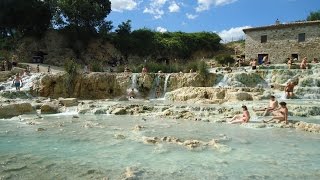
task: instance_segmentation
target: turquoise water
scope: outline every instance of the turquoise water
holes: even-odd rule
[[[84,115],[74,119],[69,115],[58,115],[44,116],[44,119],[34,119],[33,115],[7,120],[0,120],[0,179],[120,179],[125,178],[126,169],[132,168],[136,179],[320,179],[320,135],[289,129],[267,128],[257,129],[244,126],[191,121],[155,118],[151,116],[138,116]],[[224,141],[219,142],[226,148],[218,149],[208,147],[191,150],[183,146],[164,142],[156,144],[143,144],[143,137],[156,137],[173,136],[184,140],[193,139],[207,142],[211,140],[226,137]],[[141,131],[133,130],[137,124],[145,127]],[[37,131],[38,128],[44,128],[46,131]],[[31,121],[37,125],[27,125]],[[126,138],[115,138],[120,135]]]

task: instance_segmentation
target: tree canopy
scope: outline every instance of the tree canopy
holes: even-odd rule
[[[0,29],[2,37],[21,35],[30,34],[38,34],[43,32],[47,30],[50,25],[52,17],[53,12],[52,12],[48,2],[39,0],[0,0]]]
[[[320,10],[312,12],[311,11],[307,18],[307,21],[311,21],[320,20]]]
[[[59,17],[63,16],[68,24],[75,25],[80,27],[84,27],[89,28],[100,26],[102,23],[103,25],[104,20],[111,11],[111,2],[108,0],[57,0],[57,1],[56,5],[59,7],[57,12]]]

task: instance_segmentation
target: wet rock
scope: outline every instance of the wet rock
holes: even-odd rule
[[[79,116],[77,115],[73,115],[72,118],[79,118]]]
[[[117,139],[125,139],[126,137],[124,135],[120,134],[116,134],[113,136]]]
[[[140,125],[136,125],[134,128],[135,131],[140,131],[146,127]]]
[[[159,139],[156,137],[143,137],[143,142],[146,144],[154,144],[158,143]]]
[[[59,98],[58,101],[59,99],[59,103],[66,107],[77,106],[78,104],[78,99],[76,98]]]
[[[306,132],[320,133],[320,124],[316,124],[304,122],[300,121],[301,122],[297,122],[295,125],[295,128],[299,130],[308,131]]]
[[[8,118],[24,114],[29,113],[35,113],[34,109],[33,109],[31,104],[29,103],[13,103],[9,104],[1,104],[0,107],[0,118]]]
[[[161,140],[161,141],[166,142],[175,143],[179,144],[184,142],[178,138],[169,136],[164,136],[166,137],[162,137]]]
[[[112,110],[111,114],[118,115],[126,115],[127,113],[126,109],[124,108],[117,108],[113,110]]]
[[[107,110],[105,109],[96,109],[94,112],[94,114],[107,114]]]
[[[3,97],[10,99],[18,99],[16,98],[24,99],[28,99],[33,97],[29,94],[27,93],[29,92],[21,91],[3,91],[5,92],[1,92],[0,95]]]
[[[59,107],[57,103],[49,102],[45,103],[41,106],[41,114],[52,114],[59,113]]]
[[[258,128],[265,128],[266,126],[266,124],[259,124],[255,127]]]
[[[197,148],[201,146],[201,145],[200,141],[196,140],[187,140],[183,142],[183,145],[191,149]]]
[[[195,116],[194,113],[193,113],[189,111],[185,110],[180,112],[179,112],[177,116],[175,117],[178,119],[189,119],[194,117]]]
[[[44,128],[37,128],[37,130],[38,132],[45,131],[47,130]]]
[[[228,97],[226,97],[230,100],[228,101],[252,101],[253,99],[252,95],[246,92],[238,92],[234,93],[229,93]]]

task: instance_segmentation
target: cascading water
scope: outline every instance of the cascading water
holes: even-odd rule
[[[130,86],[127,90],[127,95],[131,98],[133,98],[137,96],[138,94],[139,96],[138,83],[138,77],[139,73],[132,73],[131,80],[131,84]]]
[[[171,74],[167,74],[166,73],[164,86],[163,97],[167,91],[168,86],[168,82]]]
[[[29,75],[24,75],[20,78],[22,78],[22,87],[19,89],[22,91],[29,91],[32,86],[33,88],[33,85],[40,81],[40,78],[42,74],[38,73],[33,73]],[[0,84],[4,89],[6,91],[15,91],[16,89],[13,84],[13,82],[14,78],[7,79],[9,80],[5,82]]]
[[[224,74],[222,80],[215,86],[218,87],[227,87],[228,85],[229,80],[230,82],[230,77],[229,79],[228,74]]]
[[[150,93],[150,98],[152,99],[161,97],[160,96],[160,75],[157,75],[155,78],[154,83],[153,81],[152,89]]]

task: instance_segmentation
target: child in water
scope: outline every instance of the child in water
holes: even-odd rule
[[[15,78],[13,82],[14,85],[17,91],[20,91],[20,87],[21,87],[23,83],[21,77],[20,78],[19,73],[17,73]]]

